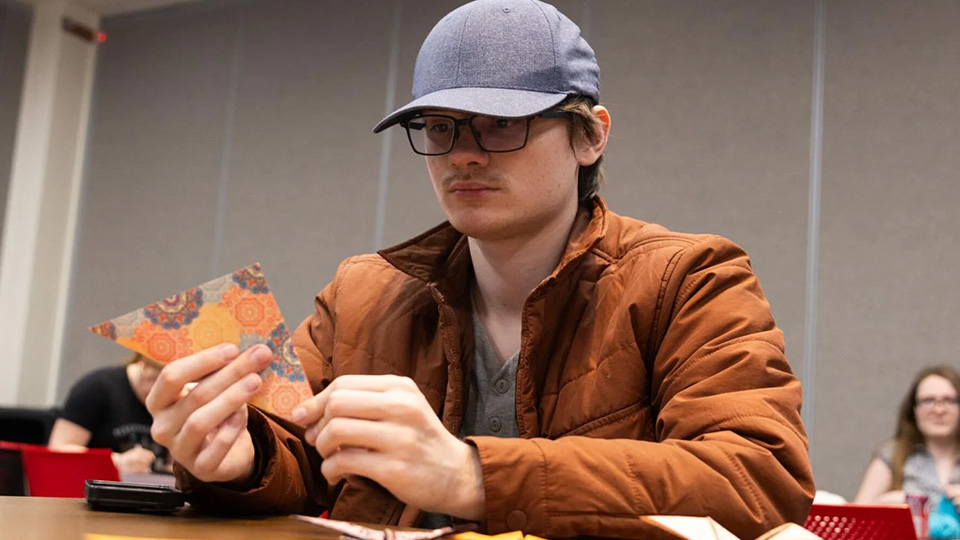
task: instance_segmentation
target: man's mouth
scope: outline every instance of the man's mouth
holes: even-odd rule
[[[477,191],[492,190],[496,189],[491,185],[483,182],[471,181],[455,181],[448,186],[448,191],[453,192],[464,192]]]

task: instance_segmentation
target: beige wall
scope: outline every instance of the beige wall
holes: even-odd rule
[[[615,117],[604,192],[613,210],[686,231],[722,233],[746,247],[786,336],[789,358],[810,392],[811,453],[819,486],[851,497],[873,446],[892,432],[894,409],[912,372],[933,361],[954,363],[949,337],[960,321],[960,301],[949,280],[960,259],[958,240],[960,85],[955,67],[960,48],[953,22],[960,20],[960,3],[928,0],[905,6],[897,0],[824,2],[823,167],[811,152],[811,133],[815,125],[816,0],[667,1],[560,1],[557,7],[583,26],[602,66],[602,96]],[[59,395],[86,370],[121,360],[123,350],[86,332],[85,327],[252,262],[262,262],[290,325],[312,312],[312,298],[344,257],[408,238],[442,220],[420,158],[412,155],[400,130],[383,139],[369,130],[388,108],[408,100],[412,67],[419,44],[436,20],[459,2],[414,0],[347,2],[307,0],[220,1],[104,20],[110,39],[100,50],[84,196],[78,234]],[[810,172],[822,172],[821,218],[809,223]],[[820,230],[819,252],[808,255],[808,236]],[[815,305],[806,299],[807,286],[815,286]]]

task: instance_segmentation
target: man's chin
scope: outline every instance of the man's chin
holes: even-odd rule
[[[453,227],[458,231],[467,236],[478,240],[487,241],[491,241],[504,239],[516,234],[518,230],[518,227],[501,220],[496,220],[492,219],[488,216],[467,216],[459,215],[448,215],[448,219]]]

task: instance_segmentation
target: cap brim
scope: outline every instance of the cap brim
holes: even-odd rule
[[[523,117],[533,115],[549,109],[567,98],[566,94],[545,93],[525,90],[469,87],[471,88],[451,88],[433,92],[411,102],[387,116],[374,127],[373,132],[377,133],[403,120],[417,111],[426,110],[445,110],[502,117]]]

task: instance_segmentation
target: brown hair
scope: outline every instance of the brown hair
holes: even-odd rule
[[[901,404],[897,420],[897,425],[891,462],[892,476],[892,490],[898,490],[902,488],[904,477],[904,465],[907,458],[911,453],[915,445],[924,444],[924,437],[918,428],[915,411],[917,403],[916,395],[919,386],[922,381],[931,376],[939,376],[948,380],[953,386],[955,391],[960,395],[960,373],[948,366],[935,366],[923,369],[917,374]],[[955,442],[960,448],[960,428],[955,433]]]
[[[602,124],[592,109],[597,103],[593,98],[581,95],[572,95],[556,106],[554,110],[571,113],[569,125],[569,133],[571,146],[585,142],[596,142],[602,135]],[[591,165],[578,167],[578,200],[581,205],[587,205],[603,184],[604,176],[602,165],[603,155],[602,155]]]

